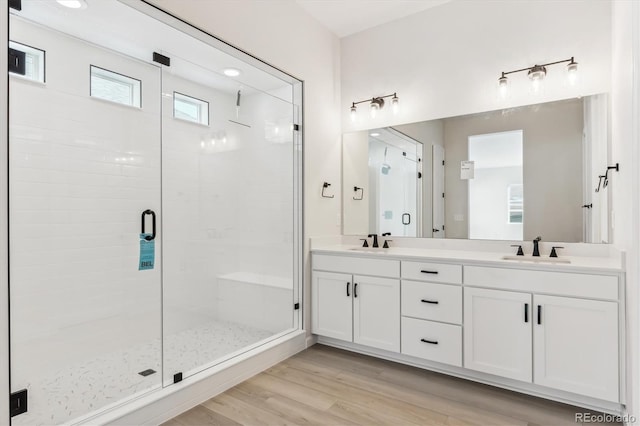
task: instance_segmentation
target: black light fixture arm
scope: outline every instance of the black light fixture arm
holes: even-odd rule
[[[368,99],[367,99],[360,101],[352,102],[352,107],[355,107],[356,105],[368,102],[369,103],[374,102],[377,100],[383,99],[391,97],[397,97],[397,93],[395,91],[394,93],[387,95],[383,96],[379,96]]]
[[[530,67],[504,72],[503,71],[501,77],[505,77],[507,75],[516,73],[520,72],[529,71],[536,67],[545,67],[558,64],[565,63],[573,63],[575,62],[574,57],[571,57],[571,58],[563,60],[548,63],[542,64],[537,64]]]

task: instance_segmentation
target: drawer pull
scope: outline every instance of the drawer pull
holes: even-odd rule
[[[436,341],[428,340],[423,338],[422,337],[421,342],[432,344],[438,345],[438,341]]]
[[[438,271],[425,270],[421,270],[421,273],[430,274],[438,274]]]
[[[426,299],[421,299],[421,302],[431,304],[439,304],[439,301],[428,300]]]

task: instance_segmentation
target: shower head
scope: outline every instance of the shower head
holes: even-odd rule
[[[229,119],[229,121],[235,124],[236,124],[250,128],[252,126],[251,125],[243,123],[237,120],[239,120],[239,115],[241,100],[241,90],[237,90],[236,103],[236,120],[233,120]]]
[[[241,97],[241,90],[238,90],[237,94],[236,103],[236,107],[238,108],[240,107]]]
[[[384,158],[381,169],[381,173],[385,175],[388,175],[391,168],[391,167],[387,162],[387,153],[388,147],[385,147],[384,156]]]

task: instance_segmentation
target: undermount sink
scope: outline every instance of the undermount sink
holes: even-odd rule
[[[541,263],[554,263],[569,264],[572,262],[569,260],[564,258],[560,258],[544,256],[537,257],[531,256],[506,255],[501,258],[504,260],[508,260],[521,261]]]

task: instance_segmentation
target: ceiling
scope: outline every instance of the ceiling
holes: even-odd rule
[[[303,9],[340,38],[392,21],[408,16],[451,1],[452,0],[295,0]]]

